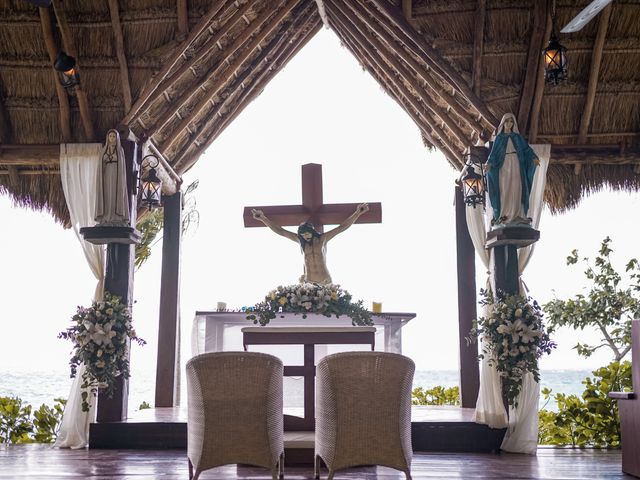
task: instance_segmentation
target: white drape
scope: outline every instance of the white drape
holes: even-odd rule
[[[81,244],[85,257],[90,268],[97,280],[97,284],[94,294],[94,300],[99,300],[103,297],[104,281],[104,266],[105,258],[104,247],[85,242],[79,231],[82,227],[95,225],[94,215],[95,209],[95,189],[97,169],[100,161],[101,144],[62,144],[60,159],[61,179],[66,201],[70,214],[72,227]],[[85,366],[81,364],[73,381],[65,409],[62,421],[54,447],[78,449],[88,446],[89,424],[96,419],[95,400],[91,402],[90,412],[82,412],[81,392],[82,376]]]
[[[537,446],[539,385],[529,373],[523,380],[523,385],[518,398],[518,408],[510,407],[508,418],[502,400],[500,379],[495,367],[490,367],[485,358],[481,365],[480,388],[474,419],[478,423],[486,424],[492,428],[508,428],[501,448],[506,451],[513,452],[535,454]],[[550,145],[531,145],[540,160],[540,164],[535,173],[530,199],[528,215],[532,218],[532,227],[537,229],[539,225],[546,182],[546,176],[550,155]],[[487,268],[490,264],[489,252],[484,248],[487,228],[487,221],[482,214],[467,208],[467,219],[469,229],[476,251]],[[526,267],[533,253],[534,245],[518,250],[518,266],[520,276]],[[524,283],[520,277],[520,294],[526,295]],[[482,314],[487,315],[486,309]],[[488,205],[488,211],[492,211]]]

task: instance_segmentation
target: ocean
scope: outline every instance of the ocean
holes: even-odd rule
[[[68,398],[71,382],[68,373],[57,371],[46,371],[16,372],[0,369],[0,396],[17,396],[36,408],[43,404],[52,405],[54,397]],[[591,376],[591,370],[542,370],[541,375],[541,388],[548,387],[555,393],[575,394],[580,395],[584,389],[581,383],[587,376]],[[155,382],[155,371],[149,371],[133,370],[130,382],[129,411],[136,411],[144,400],[153,406]],[[446,387],[458,386],[458,372],[451,370],[434,371],[416,371],[414,378],[414,387],[430,388],[439,385]],[[302,380],[293,378],[287,378],[284,385],[285,397],[285,406],[294,407],[302,407]],[[540,408],[554,409],[556,404],[552,401],[547,403],[542,397],[540,403]],[[184,381],[182,387],[182,399],[186,398]]]

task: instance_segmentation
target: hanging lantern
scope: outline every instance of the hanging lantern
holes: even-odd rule
[[[552,33],[548,46],[543,50],[543,54],[545,70],[545,79],[547,83],[556,85],[567,78],[567,66],[566,53],[567,49],[558,42],[556,35]]]
[[[462,187],[465,204],[474,208],[478,205],[484,206],[485,202],[486,183],[483,173],[483,163],[486,159],[487,151],[485,147],[470,147],[465,153],[466,161],[466,165],[459,180]]]
[[[56,60],[54,63],[54,68],[58,73],[61,85],[67,90],[71,90],[81,83],[76,66],[75,58],[68,55],[63,51],[60,51],[57,56]]]
[[[159,164],[159,161],[157,157],[153,155],[147,155],[142,159],[142,164],[144,167],[146,161],[148,170],[140,180],[141,186],[141,203],[147,206],[150,210],[161,205],[161,191],[162,183],[157,175],[156,168]]]

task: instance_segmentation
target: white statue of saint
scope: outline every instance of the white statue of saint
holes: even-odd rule
[[[129,209],[129,204],[125,158],[124,151],[121,145],[119,133],[112,129],[107,132],[106,141],[101,154],[101,163],[97,170],[96,193],[95,220],[99,225],[120,226],[128,226],[130,222]]]
[[[308,222],[301,224],[298,228],[297,233],[291,232],[274,223],[266,217],[262,210],[252,209],[253,218],[262,222],[274,232],[299,244],[304,256],[304,274],[300,278],[300,282],[308,282],[322,284],[328,284],[333,282],[326,266],[326,245],[328,241],[354,224],[359,217],[370,209],[367,203],[363,203],[358,206],[355,212],[336,228],[324,233],[317,232],[312,224]]]

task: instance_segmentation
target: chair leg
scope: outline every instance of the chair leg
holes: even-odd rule
[[[408,470],[404,472],[406,476],[406,480],[412,480],[412,479],[411,475],[410,470]]]
[[[315,480],[319,480],[320,478],[320,459],[319,455],[315,455],[314,458],[314,478]]]
[[[331,470],[329,470],[328,479],[326,480],[333,480],[334,474],[335,472]]]
[[[192,480],[193,478],[193,466],[189,458],[188,461],[188,466],[189,476],[189,480]]]

